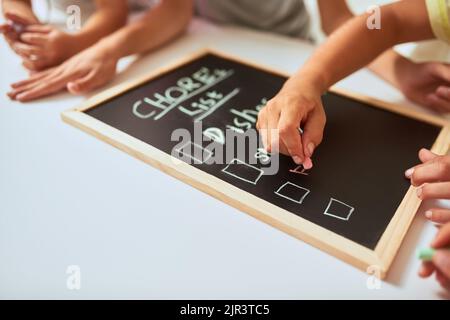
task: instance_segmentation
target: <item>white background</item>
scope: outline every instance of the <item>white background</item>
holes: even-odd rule
[[[423,218],[423,208],[416,218],[394,263],[389,276],[379,290],[368,290],[367,283],[368,275],[223,203],[204,194],[181,182],[84,133],[65,124],[60,119],[60,112],[76,106],[86,98],[63,94],[25,104],[10,101],[5,94],[10,83],[27,77],[19,62],[2,40],[0,47],[0,298],[117,298],[288,299],[311,298],[401,299],[418,298],[447,298],[433,279],[423,280],[416,276],[419,263],[415,256],[416,248],[428,246],[437,229]],[[204,47],[210,47],[288,72],[293,72],[306,60],[313,47],[297,40],[230,27],[222,28],[196,19],[186,36],[169,46],[134,63],[132,58],[121,61],[121,68],[130,67],[118,76],[113,85],[146,73]],[[361,71],[339,84],[347,89],[417,108],[406,102],[399,92],[366,71]],[[81,291],[71,291],[66,288],[66,267],[77,264],[81,269]]]

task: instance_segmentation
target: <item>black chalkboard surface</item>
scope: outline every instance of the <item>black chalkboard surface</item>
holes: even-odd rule
[[[278,171],[274,174],[266,174],[268,164],[255,155],[264,155],[263,150],[247,154],[243,157],[233,156],[225,163],[207,163],[215,151],[207,146],[216,145],[230,129],[238,135],[255,126],[258,111],[266,101],[275,95],[286,80],[285,76],[271,72],[212,53],[205,53],[176,67],[161,73],[145,81],[113,95],[81,111],[85,115],[156,148],[169,155],[182,156],[194,167],[256,197],[370,250],[375,250],[382,236],[388,227],[410,187],[409,183],[404,177],[404,171],[417,163],[417,151],[423,147],[432,148],[442,130],[442,126],[404,116],[334,92],[327,93],[323,98],[327,119],[324,141],[314,155],[314,169],[307,172],[297,167],[290,157],[280,155]],[[172,140],[172,134],[178,129],[183,129],[192,136],[192,141]],[[200,123],[200,136],[215,136],[215,142],[194,140]]]

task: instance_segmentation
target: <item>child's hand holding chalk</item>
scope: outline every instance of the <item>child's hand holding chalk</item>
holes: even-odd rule
[[[322,90],[312,82],[308,81],[303,75],[299,75],[293,77],[287,81],[280,92],[272,99],[267,104],[259,113],[257,125],[258,130],[269,133],[273,131],[278,132],[278,141],[273,141],[270,134],[263,135],[263,142],[266,149],[271,153],[274,148],[284,154],[290,155],[295,163],[299,165],[303,165],[305,169],[310,169],[313,165],[311,159],[315,150],[322,141],[326,118],[321,99]],[[303,129],[299,134],[299,127]]]
[[[432,248],[427,248],[419,251],[419,257],[423,262],[422,266],[419,272],[419,276],[426,278],[430,276],[434,273],[436,273],[436,278],[442,287],[450,291],[450,223],[445,225],[441,228],[432,244]]]

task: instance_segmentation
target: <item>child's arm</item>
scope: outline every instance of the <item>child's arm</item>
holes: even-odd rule
[[[81,30],[73,34],[74,40],[77,41],[79,49],[78,52],[88,48],[99,40],[117,30],[126,24],[128,13],[128,9],[127,0],[96,0],[97,10],[87,21]]]
[[[155,49],[179,36],[187,27],[192,17],[193,5],[193,0],[161,0],[159,5],[151,9],[143,16],[138,20],[119,30],[114,34],[102,40],[101,47],[106,48],[114,55],[116,59],[134,54],[146,53]]]
[[[347,22],[338,30],[330,36],[327,42],[320,46],[301,70],[288,80],[276,97],[272,99],[260,113],[258,120],[258,128],[269,130],[277,129],[281,141],[274,141],[281,152],[290,154],[296,163],[311,167],[310,159],[315,149],[321,143],[325,121],[325,115],[321,101],[321,95],[333,84],[368,64],[384,51],[399,43],[422,40],[432,38],[433,34],[427,12],[425,0],[409,0],[396,2],[392,4],[381,7],[381,30],[372,30],[367,27],[368,14],[353,18]],[[272,150],[272,142],[268,133],[264,142],[268,151]],[[304,132],[301,137],[298,133],[298,129],[301,125]]]
[[[102,38],[118,29],[126,23],[127,15],[127,4],[126,0],[96,0],[97,9],[88,20],[81,30],[71,33],[64,32],[55,27],[47,25],[32,25],[26,26],[20,37],[21,43],[16,43],[13,48],[23,59],[25,67],[31,70],[39,70],[57,65],[94,44]]]
[[[367,22],[370,16],[366,14],[351,19],[332,35],[324,45],[320,47],[300,72],[304,75],[308,75],[308,79],[314,80],[323,92],[333,84],[368,64],[388,48],[400,43],[430,39],[434,37],[428,17],[425,0],[409,0],[407,1],[400,1],[380,8],[381,28],[372,30],[367,27]]]
[[[446,108],[439,102],[438,96],[444,97],[448,96],[447,100],[450,102],[450,90],[448,80],[448,75],[450,68],[449,64],[434,62],[420,63],[416,63],[402,56],[391,48],[385,51],[372,62],[367,68],[399,89],[409,100],[438,112],[449,112],[450,108]],[[318,3],[321,17],[322,29],[327,35],[329,35],[349,20],[354,17],[345,0],[337,0],[333,1],[325,0],[319,0]]]
[[[133,22],[101,40],[96,44],[71,58],[56,68],[33,75],[30,79],[13,84],[12,89],[8,94],[11,99],[22,101],[29,101],[66,89],[75,94],[85,93],[103,85],[112,79],[115,75],[117,62],[121,58],[132,54],[148,52],[157,48],[172,40],[183,32],[187,26],[192,16],[192,0],[161,0],[157,7],[151,9],[137,21]]]

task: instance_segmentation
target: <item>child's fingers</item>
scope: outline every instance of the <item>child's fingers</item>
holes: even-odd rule
[[[24,92],[31,90],[40,84],[42,82],[36,80],[20,87],[16,88],[6,94],[12,99],[15,100],[18,95]]]
[[[448,279],[450,279],[450,250],[446,249],[442,249],[444,250],[437,250],[433,256],[433,260],[432,258],[433,263],[438,270]]]
[[[445,100],[450,101],[450,87],[448,86],[439,86],[436,91],[436,95]]]
[[[423,278],[427,278],[433,274],[435,270],[435,268],[432,262],[423,262],[419,270],[419,276]]]
[[[443,224],[448,223],[450,222],[450,210],[448,209],[443,209],[438,208],[434,209],[430,209],[425,212],[425,214],[426,218],[435,223]]]
[[[45,55],[45,51],[41,47],[27,44],[19,42],[16,42],[13,46],[13,50],[19,55],[23,57],[29,58],[33,56],[41,57]]]
[[[424,164],[433,160],[439,157],[437,154],[435,154],[427,149],[423,148],[419,151],[418,156],[419,158],[422,163]],[[411,179],[416,167],[419,167],[419,164],[418,166],[410,168],[405,171],[405,177],[409,179]]]
[[[61,91],[66,88],[67,84],[68,83],[84,75],[81,71],[70,74],[61,73],[59,68],[55,70],[55,73],[50,76],[44,81],[36,81],[36,86],[26,91],[19,94],[15,97],[17,101],[25,102],[37,99],[57,92]]]
[[[3,33],[4,34],[11,31],[11,26],[7,24],[0,24],[0,33]]]
[[[57,79],[46,83],[38,84],[37,86],[27,91],[21,93],[16,96],[15,95],[15,99],[21,102],[25,102],[37,99],[51,94],[60,91],[65,88],[65,82],[60,80],[61,79]]]
[[[267,129],[267,122],[265,109],[262,109],[259,114],[256,126],[260,133],[263,145],[266,150],[267,150],[268,141],[267,134],[268,136]]]
[[[20,94],[24,92],[32,90],[34,88],[42,83],[45,83],[46,81],[56,77],[57,75],[58,74],[54,73],[50,75],[45,74],[45,72],[41,72],[43,73],[42,77],[36,77],[32,80],[27,81],[29,82],[21,81],[25,84],[20,85],[22,86],[17,86],[11,91],[8,94],[9,97],[14,100]]]
[[[268,110],[267,123],[267,146],[266,148],[268,152],[278,152],[278,145],[279,145],[278,141],[276,141],[279,136],[278,134],[277,136],[278,123],[280,115],[280,111],[276,108],[269,108]]]
[[[7,94],[11,99],[15,100],[17,96],[23,92],[29,91],[41,83],[45,83],[49,80],[54,78],[61,74],[61,71],[58,69],[49,69],[43,72],[39,72],[31,76],[27,79],[13,84],[11,86],[13,90],[7,93]]]
[[[435,64],[434,73],[435,76],[444,80],[445,81],[450,83],[450,64],[442,63],[437,63],[439,64]]]
[[[297,111],[292,108],[285,108],[281,114],[278,123],[278,129],[279,137],[282,142],[295,163],[299,165],[303,163],[305,157],[303,153],[302,140],[300,135],[299,128],[301,121],[301,114]]]
[[[450,245],[450,224],[446,224],[440,228],[435,238],[432,243],[432,247],[437,249],[447,247]]]
[[[428,107],[432,108],[433,109],[438,112],[444,113],[445,112],[449,112],[450,110],[450,101],[446,100],[434,93],[430,93],[426,98]]]
[[[450,290],[450,279],[444,273],[439,270],[436,270],[436,279],[443,288],[447,290]]]
[[[2,33],[6,40],[8,41],[9,45],[11,45],[11,43],[18,40],[19,36],[17,32],[9,26],[7,26],[3,28],[1,33]]]
[[[38,24],[33,24],[25,27],[24,31],[26,32],[37,33],[47,33],[51,31],[52,31],[52,27],[48,25]]]
[[[32,20],[31,20],[28,18],[22,16],[14,12],[13,12],[10,11],[5,13],[5,18],[15,23],[21,24],[26,26],[27,25],[37,23],[38,21],[34,19]]]
[[[432,160],[440,156],[434,153],[427,149],[423,148],[419,151],[419,153],[418,155],[420,160],[424,163]]]
[[[23,58],[23,60],[22,65],[27,69],[31,71],[38,71],[42,70],[46,68],[48,64],[48,60],[44,57],[40,57],[39,59],[35,60],[36,59]]]
[[[11,84],[12,89],[16,89],[24,86],[34,82],[42,79],[49,74],[55,70],[52,69],[50,69],[48,70],[36,73],[29,77],[28,79],[16,82],[16,83]]]
[[[305,123],[303,136],[302,138],[304,150],[305,155],[309,158],[311,158],[314,152],[315,148],[321,143],[323,138],[323,134],[326,122],[326,117],[323,108],[315,108],[312,113],[308,117],[307,123]]]
[[[37,45],[41,46],[45,44],[47,40],[47,38],[44,34],[38,33],[31,33],[25,32],[27,33],[22,33],[20,36],[20,40],[26,43],[33,45]]]
[[[441,181],[450,181],[450,157],[444,157],[440,156],[442,157],[437,157],[423,164],[414,167],[412,172],[407,172],[406,175],[410,175],[412,185],[419,186],[425,183],[431,183]]]
[[[418,197],[422,200],[437,199],[450,199],[450,182],[439,182],[435,183],[427,183],[418,188],[417,189],[417,193]]]

